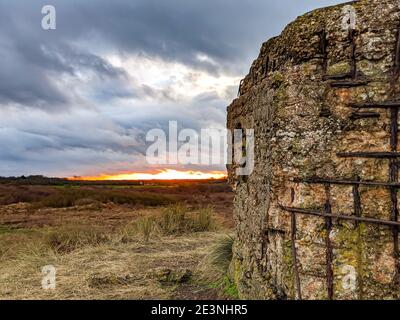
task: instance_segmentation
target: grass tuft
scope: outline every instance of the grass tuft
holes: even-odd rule
[[[137,228],[138,230],[141,234],[143,236],[144,242],[148,243],[151,235],[154,229],[155,225],[154,218],[152,217],[141,217],[136,223]]]
[[[209,231],[214,230],[216,226],[216,223],[213,217],[214,210],[212,206],[208,206],[203,208],[202,208],[198,211],[195,222],[196,222],[195,227],[196,228],[198,232]]]
[[[180,204],[176,204],[167,208],[164,212],[160,221],[159,226],[162,232],[166,235],[182,234],[186,233],[201,232],[211,231],[217,229],[217,223],[214,217],[214,209],[210,206],[200,209],[196,211],[189,211],[185,205]]]
[[[238,292],[235,284],[231,280],[228,275],[229,271],[229,267],[233,256],[233,248],[234,238],[228,235],[219,239],[213,247],[208,255],[207,254],[198,267],[198,272],[201,276],[199,280],[213,289],[218,289],[225,298],[234,299],[238,299]]]
[[[66,225],[68,226],[63,226],[54,230],[52,230],[45,235],[45,243],[53,250],[57,253],[68,253],[77,249],[87,246],[95,246],[106,242],[110,240],[110,238],[106,232],[106,230],[100,227],[93,226],[77,225]]]
[[[158,237],[167,236],[177,236],[191,233],[213,231],[217,230],[219,226],[214,215],[213,207],[208,207],[193,211],[188,209],[184,204],[176,204],[167,207],[158,215],[146,215],[139,218],[135,221],[127,225],[120,229],[118,234],[113,239],[118,242],[125,242],[136,241],[140,236],[147,244],[152,236]]]
[[[234,241],[233,237],[229,236],[225,236],[219,240],[212,250],[209,256],[211,263],[223,273],[227,273],[233,256],[233,252],[232,252]]]
[[[186,217],[186,213],[187,209],[185,205],[179,203],[174,205],[167,207],[164,211],[159,222],[160,228],[164,234],[169,235],[184,233],[186,229],[186,223],[187,225]]]

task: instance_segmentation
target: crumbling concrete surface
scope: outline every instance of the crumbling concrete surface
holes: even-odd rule
[[[229,175],[236,192],[235,200],[236,238],[231,273],[242,298],[265,299],[394,299],[400,298],[397,214],[398,166],[398,127],[397,111],[400,105],[400,43],[399,39],[400,1],[390,0],[364,0],[308,12],[286,27],[281,35],[263,44],[259,56],[252,65],[249,73],[241,83],[238,98],[228,107],[228,129],[254,129],[255,145],[255,168],[250,176],[242,177],[236,175],[237,164],[229,166]],[[344,216],[350,219],[313,215],[309,212]],[[353,220],[353,216],[371,218],[371,221]],[[305,209],[305,213],[289,211],[290,208]]]

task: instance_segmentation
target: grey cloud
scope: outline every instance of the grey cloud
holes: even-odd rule
[[[200,68],[212,73],[228,72],[238,74],[245,72],[251,61],[256,55],[261,42],[278,33],[284,25],[298,14],[302,13],[316,6],[305,1],[297,1],[283,0],[279,2],[260,0],[233,0],[228,3],[224,0],[183,1],[179,0],[158,1],[154,0],[89,0],[81,1],[53,0],[52,4],[57,8],[57,30],[45,32],[41,28],[41,7],[49,2],[42,0],[0,0],[0,56],[6,55],[6,61],[0,61],[0,102],[53,108],[57,105],[68,103],[71,98],[54,85],[48,72],[60,73],[65,72],[73,74],[80,68],[90,68],[100,76],[115,77],[123,75],[123,70],[114,68],[98,55],[92,52],[103,52],[116,51],[122,54],[141,53],[187,64],[195,68]],[[318,6],[342,2],[335,0],[318,1]],[[199,54],[206,54],[214,63],[207,60],[197,59]]]
[[[63,43],[62,45],[49,47],[42,46],[42,57],[41,63],[43,64],[43,68],[47,68],[51,67],[54,71],[63,71],[74,75],[83,69],[88,69],[96,73],[100,77],[112,77],[110,78],[126,77],[126,72],[121,68],[114,67],[102,58],[89,52],[78,51],[79,49]]]
[[[137,137],[138,130],[121,127],[118,123],[104,117],[95,112],[73,113],[58,118],[39,110],[31,111],[30,118],[26,118],[15,109],[10,115],[8,120],[4,118],[6,111],[0,111],[0,146],[0,175],[8,175],[29,174],[33,173],[50,175],[57,171],[59,175],[72,175],[84,171],[93,170],[110,169],[120,162],[133,166],[135,159],[143,157],[144,145]]]
[[[198,0],[194,1],[172,0],[51,0],[0,0],[0,146],[0,175],[29,174],[63,175],[86,174],[124,170],[147,170],[143,157],[145,146],[144,136],[148,130],[157,127],[166,129],[169,120],[177,120],[182,128],[199,129],[225,125],[225,107],[236,94],[237,88],[229,85],[221,96],[212,91],[202,93],[189,102],[180,101],[171,87],[157,88],[136,81],[122,68],[116,68],[106,61],[109,54],[123,56],[142,55],[166,61],[176,62],[216,75],[243,76],[257,54],[262,42],[279,33],[286,24],[298,15],[317,7],[344,2],[336,0],[303,1],[279,0]],[[57,31],[43,31],[41,27],[41,7],[51,3],[57,8]],[[86,82],[79,78],[83,71],[93,76]],[[64,76],[73,79],[72,84],[63,82]],[[192,81],[189,76],[184,81]]]

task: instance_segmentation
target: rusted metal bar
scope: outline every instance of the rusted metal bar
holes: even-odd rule
[[[322,184],[326,184],[345,185],[362,185],[374,187],[393,187],[399,189],[400,189],[400,183],[383,182],[365,181],[338,179],[329,179],[314,177],[312,178],[306,178],[302,179],[298,178],[293,179],[292,181],[296,183]]]
[[[396,43],[394,61],[394,66],[393,70],[394,72],[394,76],[396,76],[399,74],[400,70],[400,25],[397,30],[396,39]]]
[[[399,112],[398,108],[393,107],[390,111],[391,111],[391,126],[390,124],[391,132],[391,136],[390,140],[391,150],[392,152],[396,152],[397,151],[398,141],[398,116]],[[395,181],[390,181],[393,182],[397,182]]]
[[[400,227],[400,222],[398,222],[387,220],[382,220],[371,218],[363,217],[359,217],[348,215],[326,214],[328,213],[293,207],[284,207],[283,205],[282,210],[289,212],[292,212],[300,214],[308,215],[325,218],[328,217],[339,220],[356,221],[371,224],[394,227]]]
[[[269,56],[266,56],[264,63],[264,75],[266,76],[268,75],[269,67]]]
[[[354,214],[356,217],[360,217],[362,216],[362,212],[361,199],[359,189],[359,185],[354,185],[353,187],[353,191],[354,209]]]
[[[297,297],[298,300],[302,300],[301,287],[300,277],[298,267],[297,251],[296,244],[296,235],[297,231],[296,220],[296,214],[292,212],[291,217],[291,236],[292,254],[293,266],[295,281],[296,285]]]
[[[352,78],[352,75],[349,73],[343,73],[341,74],[329,75],[325,75],[323,78],[323,80],[344,80]]]
[[[400,108],[400,102],[398,101],[388,101],[386,102],[378,102],[364,103],[352,104],[351,107],[360,109],[363,108],[378,108],[382,109],[389,108]]]
[[[374,158],[381,159],[379,158],[385,159],[389,159],[400,158],[400,153],[398,152],[348,152],[350,153],[345,152],[336,153],[338,157],[347,158],[357,158],[355,157],[362,158]]]
[[[349,88],[363,86],[368,84],[369,82],[370,81],[362,80],[351,80],[347,81],[343,81],[335,82],[330,83],[331,87],[338,88]]]
[[[333,295],[334,291],[333,284],[333,248],[332,243],[330,238],[330,234],[332,229],[332,218],[328,216],[325,216],[325,222],[326,234],[325,238],[326,250],[326,276],[328,296],[328,300],[333,300]],[[331,187],[328,183],[325,187],[326,198],[325,209],[325,213],[328,215],[332,214],[331,204],[330,200],[331,196]]]
[[[327,49],[328,45],[327,34],[324,28],[320,33],[320,48],[323,59],[323,66],[322,64],[323,71],[324,78],[327,72],[328,66],[328,54]]]
[[[355,79],[357,76],[357,71],[356,52],[356,30],[352,29],[350,29],[349,32],[349,37],[351,44],[350,64],[350,73],[352,78]]]
[[[264,230],[264,235],[267,236],[271,234],[278,234],[283,236],[287,234],[288,233],[284,230],[271,227],[269,227]]]
[[[396,284],[399,285],[400,283],[400,264],[399,257],[400,259],[399,250],[399,230],[396,226],[392,228],[393,242],[393,255],[395,260],[396,272]],[[391,188],[391,219],[393,222],[397,222],[399,214],[398,207],[397,189],[393,188]],[[395,172],[393,171],[396,170],[396,176],[397,174],[398,168],[397,168],[397,164],[391,164],[391,172]],[[396,169],[394,169],[393,165],[394,167],[395,165]]]
[[[369,118],[379,118],[380,116],[380,114],[376,112],[353,112],[350,117],[350,119],[355,120]]]
[[[391,136],[390,141],[391,149],[393,152],[397,151],[398,143],[398,116],[399,112],[398,108],[391,108],[391,126],[390,124]],[[396,270],[395,281],[398,286],[400,284],[400,280],[399,241],[399,229],[395,227],[392,228],[393,240],[393,254],[395,261]],[[397,223],[399,214],[398,207],[397,188],[390,188],[391,198],[391,220]],[[394,183],[398,181],[398,170],[399,170],[397,161],[391,159],[389,170],[390,182]]]
[[[358,273],[357,271],[358,279],[357,283],[358,289],[358,293],[359,299],[363,299],[363,275],[362,277],[363,271],[362,273],[363,267],[362,263],[363,257],[362,252],[363,248],[361,242],[362,233],[361,229],[361,225],[359,221],[356,221],[358,237],[357,254],[357,265]],[[360,185],[359,186],[358,184],[353,186],[353,192],[354,210],[354,214],[357,218],[362,216],[362,211],[361,198],[359,189]],[[356,180],[360,180],[358,176]]]
[[[295,213],[291,213],[291,236],[292,254],[293,266],[295,281],[296,286],[297,298],[298,300],[302,300],[301,287],[300,277],[298,267],[297,251],[296,244],[297,225],[296,222],[296,215]],[[291,204],[294,202],[295,198],[295,192],[294,188],[291,188]]]

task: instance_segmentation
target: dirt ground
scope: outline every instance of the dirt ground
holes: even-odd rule
[[[207,188],[196,188],[197,192],[187,192],[169,188],[169,194],[173,193],[194,218],[198,208],[211,204],[213,208],[212,221],[206,229],[198,231],[187,231],[174,234],[164,234],[153,225],[147,240],[141,234],[147,234],[146,217],[156,217],[162,224],[167,206],[150,206],[92,202],[85,204],[60,208],[36,207],[29,203],[14,203],[0,206],[0,299],[230,299],[220,287],[218,271],[206,266],[210,250],[219,240],[232,232],[233,221],[230,203],[232,196],[229,192],[212,192]],[[42,268],[49,265],[56,267],[55,289],[43,290],[42,285],[43,278]],[[204,273],[208,275],[215,273],[214,281],[205,280]],[[155,193],[161,192],[159,188],[153,188]]]
[[[84,248],[64,255],[59,255],[51,253],[34,255],[20,259],[1,262],[0,269],[0,298],[5,299],[214,299],[219,297],[218,291],[195,280],[197,266],[206,255],[209,249],[221,235],[217,233],[204,233],[191,236],[154,240],[147,244],[133,243],[126,243],[110,244]],[[56,269],[56,290],[43,290],[41,285],[42,277],[41,268],[48,265],[53,265]],[[162,276],[165,272],[186,272],[186,269],[193,273],[192,280],[184,283],[164,282]]]

